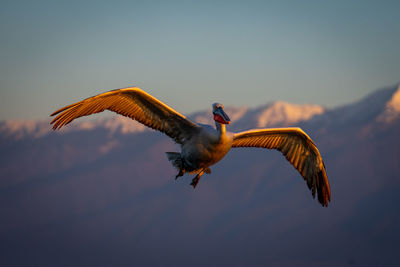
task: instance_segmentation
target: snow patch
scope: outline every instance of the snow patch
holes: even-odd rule
[[[297,123],[301,121],[307,120],[316,115],[322,114],[326,109],[318,105],[307,105],[291,104],[286,102],[278,101],[273,103],[267,108],[261,112],[257,119],[257,127],[263,127],[280,124],[288,124],[286,125]]]
[[[378,116],[377,120],[380,122],[387,123],[389,123],[400,117],[400,84],[397,89],[390,99],[386,104],[384,112]]]
[[[129,118],[122,116],[117,116],[109,118],[96,120],[76,121],[56,132],[57,134],[61,134],[79,131],[89,131],[101,128],[109,130],[111,135],[116,133],[129,134],[139,133],[148,130],[147,127]],[[25,138],[39,138],[53,132],[52,128],[48,121],[22,120],[10,120],[6,121],[0,122],[0,133],[1,133],[15,140],[19,140]]]
[[[112,134],[116,132],[118,132],[124,134],[129,134],[142,132],[147,130],[148,128],[147,127],[132,119],[127,117],[122,116],[118,116],[103,121],[99,123],[98,121],[97,126],[98,127],[101,125],[105,128],[110,130]]]
[[[7,137],[13,137],[13,139],[18,140],[29,136],[33,138],[38,138],[47,134],[51,131],[48,123],[44,121],[24,120],[9,120],[1,123],[0,126],[0,133],[4,133]]]

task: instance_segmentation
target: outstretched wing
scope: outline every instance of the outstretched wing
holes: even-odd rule
[[[109,110],[131,118],[147,126],[164,133],[175,140],[178,143],[182,144],[184,140],[189,139],[198,128],[197,124],[192,122],[171,108],[139,88],[134,87],[114,90],[91,97],[60,109],[51,114],[51,116],[57,115],[51,122],[54,130],[59,129],[77,118],[101,112],[105,110]]]
[[[324,206],[327,206],[330,200],[331,192],[324,164],[321,156],[317,148],[309,136],[299,128],[272,128],[270,129],[252,130],[234,134],[232,147],[258,147],[271,149],[275,149],[281,151],[288,161],[296,168],[306,181],[309,188],[312,192],[313,198],[317,190],[319,202]]]

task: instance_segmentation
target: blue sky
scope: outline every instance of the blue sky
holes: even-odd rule
[[[47,119],[50,113],[60,107],[108,90],[136,85],[183,113],[209,108],[212,102],[218,101],[226,105],[241,105],[254,106],[277,100],[282,100],[297,103],[313,103],[331,107],[351,102],[378,88],[395,84],[400,81],[400,1],[353,1],[342,1],[2,1],[0,12],[0,119]]]

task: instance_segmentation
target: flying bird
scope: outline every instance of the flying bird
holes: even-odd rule
[[[149,94],[137,87],[130,87],[106,92],[83,100],[55,111],[51,116],[57,115],[51,122],[54,131],[68,124],[77,118],[109,110],[128,117],[165,134],[181,146],[181,152],[166,152],[169,161],[178,171],[175,179],[187,173],[196,174],[190,184],[195,188],[203,174],[211,174],[210,166],[218,162],[228,153],[231,148],[244,147],[256,147],[279,150],[303,177],[314,198],[316,193],[322,206],[327,206],[330,200],[331,192],[323,160],[316,146],[308,135],[299,128],[279,128],[257,129],[236,133],[226,132],[226,125],[230,123],[230,119],[225,112],[222,104],[216,102],[212,106],[212,112],[216,127],[195,123]]]

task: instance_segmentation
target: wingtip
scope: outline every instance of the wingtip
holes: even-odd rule
[[[319,185],[318,192],[318,199],[322,206],[327,207],[328,207],[328,204],[331,200],[331,192],[329,183],[325,169],[323,169],[318,172],[317,177]]]

